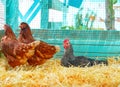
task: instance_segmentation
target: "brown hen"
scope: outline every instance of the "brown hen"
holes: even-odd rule
[[[35,55],[28,60],[28,63],[31,65],[39,65],[43,64],[48,60],[52,58],[59,50],[60,52],[60,47],[58,46],[54,46],[47,43],[43,41],[39,41],[42,42],[37,46],[35,51]],[[18,36],[18,40],[23,43],[30,43],[34,41],[35,41],[35,40],[32,35],[30,28],[28,24],[24,22],[23,21],[20,25],[21,30],[20,31],[20,35]]]
[[[35,41],[29,44],[22,43],[17,40],[15,35],[10,26],[6,25],[4,25],[4,29],[5,33],[1,40],[1,49],[3,53],[7,59],[8,60],[8,64],[13,67],[14,67],[25,64],[30,57],[31,59],[31,56],[33,56],[37,45],[39,45],[40,41]]]

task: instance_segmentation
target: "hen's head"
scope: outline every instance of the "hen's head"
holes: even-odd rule
[[[63,42],[64,49],[68,49],[70,47],[70,43],[69,39],[65,39]]]
[[[29,43],[34,41],[34,39],[32,35],[32,33],[30,27],[27,23],[23,22],[19,25],[19,26],[21,30],[20,29],[20,34],[18,38],[19,41],[25,43]]]
[[[30,28],[28,24],[24,22],[21,22],[19,27],[21,28],[19,29],[25,29]]]
[[[12,30],[10,26],[6,24],[3,26],[3,28],[5,31],[9,31],[12,32]]]
[[[6,36],[12,39],[16,39],[16,37],[14,33],[9,25],[5,24],[3,27],[5,31],[5,36]]]

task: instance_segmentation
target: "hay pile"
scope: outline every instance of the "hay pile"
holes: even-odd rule
[[[7,63],[6,62],[5,58],[0,58],[0,87],[116,87],[120,86],[120,64],[113,60],[110,60],[110,64],[108,66],[102,65],[96,65],[92,67],[84,67],[86,68],[76,67],[66,68],[61,66],[59,60],[52,59],[48,61],[43,65],[38,66],[34,67],[26,65],[20,66],[13,69],[14,68],[9,67]]]

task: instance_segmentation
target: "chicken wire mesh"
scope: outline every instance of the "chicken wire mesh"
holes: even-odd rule
[[[115,23],[115,28],[117,29],[114,31],[106,31],[105,24],[104,19],[105,21],[105,0],[0,0],[0,7],[1,5],[0,12],[0,25],[2,30],[2,25],[5,23],[9,24],[13,29],[16,34],[17,37],[19,33],[19,25],[22,21],[27,22],[30,26],[32,30],[34,36],[36,40],[43,40],[51,44],[55,44],[60,45],[61,49],[61,51],[55,57],[60,56],[64,53],[64,49],[63,48],[62,43],[65,38],[69,38],[72,42],[74,49],[74,54],[77,55],[81,55],[93,57],[97,57],[116,56],[120,56],[119,54],[120,50],[119,51],[120,37],[120,32],[116,30],[118,30],[119,30],[119,3],[120,1],[118,0],[117,4],[114,5],[115,15],[116,20]],[[3,32],[4,31],[0,32],[1,38],[3,34]]]
[[[21,23],[19,22],[26,22],[30,25],[32,29],[58,29],[66,29],[71,30],[69,29],[78,30],[100,30],[106,30],[105,23],[105,18],[106,14],[105,9],[105,0],[13,0],[0,0],[0,7],[1,5],[0,12],[0,20],[1,18],[5,19],[1,21],[5,21],[2,23],[7,23],[11,25],[15,31],[16,30],[20,27],[17,26]],[[115,12],[115,29],[118,30],[119,30],[119,18],[120,20],[119,6],[120,0],[117,0],[117,2],[113,7]],[[22,7],[25,6],[24,8]]]

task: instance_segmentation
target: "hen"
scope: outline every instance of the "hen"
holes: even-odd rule
[[[18,37],[18,41],[23,42],[21,43],[26,43],[27,44],[32,42],[35,41],[35,40],[32,35],[32,33],[28,24],[24,22],[22,22],[19,27],[20,27],[21,31],[20,29],[20,33]]]
[[[29,59],[28,58],[28,63],[31,65],[39,65],[44,64],[47,60],[51,59],[54,55],[55,54],[59,51],[60,51],[60,47],[58,46],[54,46],[49,44],[45,42],[40,40],[41,43],[37,46],[35,51],[35,55],[33,56]],[[21,28],[20,33],[19,37],[18,35],[18,40],[23,43],[27,43],[27,44],[32,42],[35,41],[35,40],[32,35],[30,28],[28,24],[24,22],[23,21],[20,25],[20,30]]]
[[[33,57],[36,47],[39,45],[40,41],[35,41],[29,44],[22,43],[18,41],[14,33],[9,25],[4,25],[4,29],[5,33],[3,37],[1,39],[1,49],[3,53],[7,59],[8,60],[8,64],[13,67],[15,67],[26,63],[29,58],[31,58],[32,55]]]
[[[107,64],[107,61],[98,60],[92,59],[82,56],[77,56],[75,57],[73,53],[73,49],[71,44],[69,40],[70,39],[65,39],[63,43],[64,47],[64,54],[61,60],[61,65],[66,67],[75,66],[79,66],[83,67],[88,66],[93,66],[95,64],[99,64],[104,63],[102,64]]]

